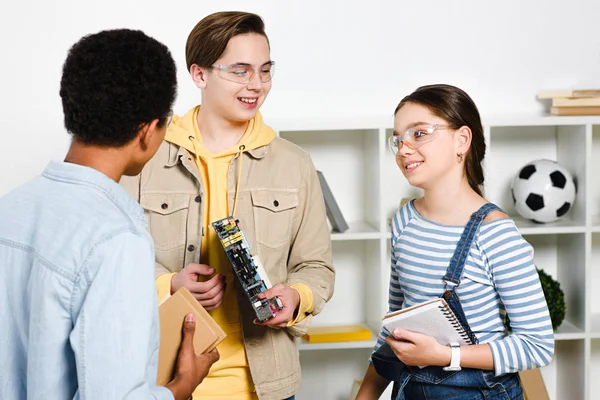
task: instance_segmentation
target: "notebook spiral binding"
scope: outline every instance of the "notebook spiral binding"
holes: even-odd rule
[[[467,344],[473,344],[468,333],[465,330],[460,322],[452,311],[448,306],[444,304],[440,304],[439,307],[442,312],[446,318],[450,320],[452,326],[456,329],[460,336],[464,339]]]

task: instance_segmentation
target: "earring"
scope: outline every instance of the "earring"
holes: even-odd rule
[[[464,157],[464,153],[457,153],[458,158],[458,162],[461,163],[463,162]]]

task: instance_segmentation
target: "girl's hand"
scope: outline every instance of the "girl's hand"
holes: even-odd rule
[[[386,342],[390,345],[396,356],[405,364],[411,366],[446,366],[450,365],[451,357],[451,350],[449,346],[443,346],[433,337],[400,329],[396,329],[393,333],[386,338]]]

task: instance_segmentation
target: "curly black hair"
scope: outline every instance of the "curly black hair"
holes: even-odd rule
[[[177,94],[176,66],[170,52],[166,46],[140,31],[124,29],[104,30],[84,37],[72,46],[63,67],[60,91],[63,106],[65,127],[77,140],[85,144],[106,147],[120,147],[132,141],[142,125],[159,118],[159,126],[164,126]]]

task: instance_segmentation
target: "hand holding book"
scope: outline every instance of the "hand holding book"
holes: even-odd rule
[[[225,339],[226,335],[210,315],[198,302],[186,288],[182,287],[174,294],[162,303],[159,308],[160,326],[160,340],[157,385],[165,385],[177,374],[179,367],[178,355],[180,359],[185,344],[186,336],[185,328],[182,342],[182,325],[191,312],[195,321],[195,326],[193,334],[188,336],[188,340],[192,340],[193,344],[192,348],[196,355],[210,353],[220,343]]]
[[[434,337],[401,329],[395,329],[385,340],[390,346],[396,356],[407,365],[418,366],[445,366],[449,365],[451,357],[451,349],[447,346],[441,345]]]

